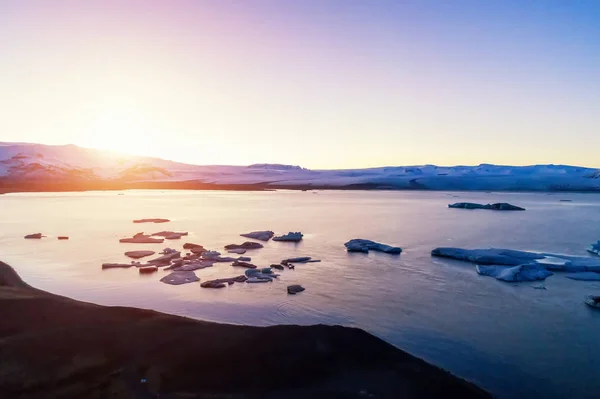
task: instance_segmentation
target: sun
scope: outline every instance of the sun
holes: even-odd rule
[[[108,112],[104,112],[94,117],[82,133],[80,143],[82,146],[137,155],[155,156],[160,154],[160,141],[162,138],[150,122],[152,118],[144,117],[136,112],[126,109],[113,109]]]

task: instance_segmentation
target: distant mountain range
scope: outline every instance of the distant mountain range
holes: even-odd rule
[[[600,169],[560,165],[506,166],[483,164],[476,166],[462,166],[444,167],[432,165],[383,167],[363,169],[331,170],[312,170],[296,166],[276,164],[257,164],[246,166],[205,166],[185,164],[156,158],[124,155],[102,150],[82,148],[74,145],[53,146],[40,144],[0,142],[0,192],[19,191],[55,191],[93,189],[158,188],[218,189],[254,189],[277,188],[308,189],[312,188],[351,189],[391,189],[517,191],[600,191]]]

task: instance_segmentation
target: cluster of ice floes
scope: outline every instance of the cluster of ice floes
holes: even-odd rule
[[[393,254],[400,254],[402,251],[402,249],[398,247],[394,247],[387,245],[364,239],[352,239],[344,244],[348,252],[359,252],[368,253],[370,250]]]
[[[570,272],[566,277],[576,280],[600,280],[600,259],[549,253],[538,253],[506,249],[475,249],[471,250],[458,248],[437,248],[432,251],[433,256],[443,257],[475,263],[477,274],[493,277],[501,281],[513,282],[543,280],[555,272]]]
[[[285,268],[294,269],[296,263],[320,262],[309,257],[303,257],[287,258],[278,263],[266,268],[261,268],[251,262],[252,258],[244,256],[233,257],[229,256],[223,256],[221,252],[207,249],[202,245],[188,242],[183,245],[183,251],[171,248],[166,248],[160,252],[158,256],[142,263],[141,259],[154,255],[155,251],[138,250],[125,252],[125,256],[135,259],[129,263],[102,263],[102,269],[123,268],[137,267],[140,274],[150,274],[156,272],[162,268],[171,272],[159,280],[164,283],[171,285],[179,285],[201,281],[195,272],[202,269],[212,267],[218,263],[229,263],[234,267],[241,267],[247,269],[244,275],[205,281],[199,285],[203,288],[222,288],[235,283],[266,283],[274,281],[280,275],[273,272],[273,269],[284,270]],[[189,232],[162,231],[152,234],[138,233],[131,237],[119,239],[121,243],[140,244],[153,243],[151,244],[163,243],[165,239],[174,240],[187,236]],[[292,232],[276,237],[274,231],[266,230],[240,234],[241,236],[266,242],[270,240],[299,242],[303,237],[302,232]],[[241,255],[250,250],[258,250],[265,246],[259,242],[247,241],[240,244],[228,244],[223,247],[228,253]],[[166,223],[169,219],[138,219],[133,223]],[[288,293],[295,294],[304,290],[302,286],[289,286]]]
[[[483,205],[483,204],[464,202],[458,202],[460,203],[449,204],[448,206],[449,208],[472,209],[484,209],[489,210],[510,211],[524,211],[525,208],[520,207],[507,203],[496,203]]]

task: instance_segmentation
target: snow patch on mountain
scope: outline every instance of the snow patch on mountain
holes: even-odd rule
[[[361,169],[333,170],[310,170],[300,166],[268,163],[245,166],[203,166],[180,163],[156,158],[126,155],[113,152],[78,147],[74,145],[52,146],[39,144],[17,143],[0,143],[0,177],[17,180],[36,179],[52,180],[57,179],[144,181],[196,181],[204,183],[245,185],[252,184],[264,184],[276,187],[298,187],[303,186],[326,187],[342,187],[349,186],[376,188],[453,190],[508,190],[525,191],[529,190],[600,191],[600,169],[563,165],[512,166],[484,164],[473,166],[441,166],[431,165],[395,166]]]

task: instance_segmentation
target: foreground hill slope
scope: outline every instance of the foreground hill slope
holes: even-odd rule
[[[60,146],[20,143],[0,143],[0,187],[4,192],[15,191],[55,191],[93,189],[156,188],[231,188],[235,189],[262,188],[330,188],[464,190],[554,191],[600,191],[600,169],[560,165],[507,166],[490,165],[441,167],[433,165],[405,166],[341,170],[311,170],[295,166],[275,164],[258,164],[247,166],[205,166],[185,164],[156,158],[131,156],[70,145]]]
[[[0,262],[0,304],[4,314],[0,321],[0,398],[251,398],[305,398],[309,397],[338,398],[490,398],[486,392],[392,346],[362,330],[335,326],[294,326],[250,327],[210,323],[134,308],[100,306],[77,301],[34,289],[23,282],[10,266]]]

